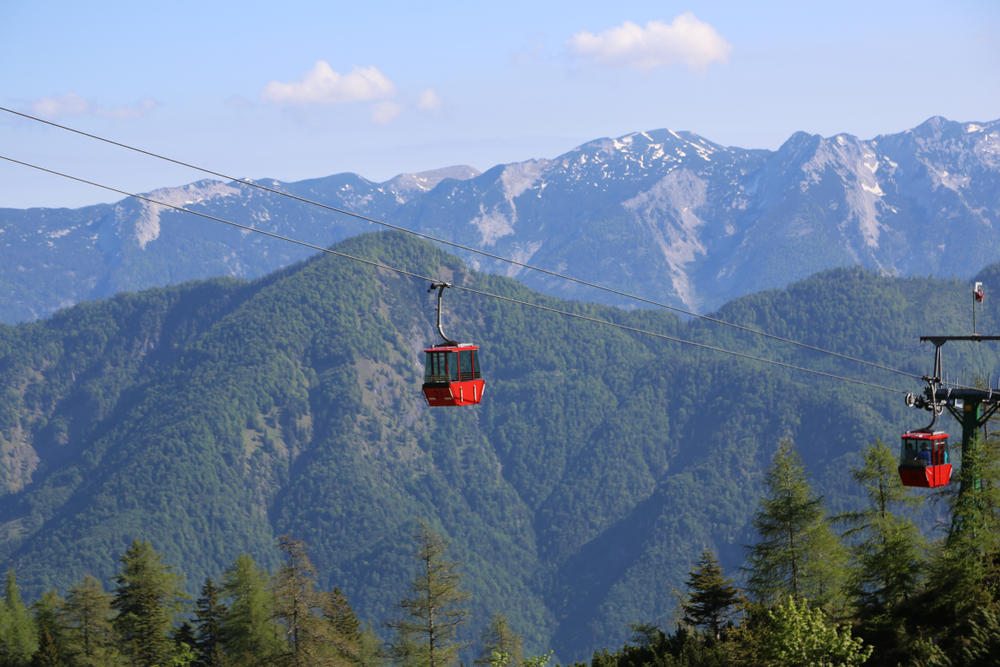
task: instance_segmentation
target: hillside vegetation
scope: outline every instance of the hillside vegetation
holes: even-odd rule
[[[671,623],[689,570],[708,547],[731,573],[744,562],[765,473],[782,438],[794,441],[814,486],[834,513],[858,506],[861,492],[848,473],[867,444],[925,424],[927,415],[904,408],[901,391],[920,391],[919,382],[700,321],[684,322],[668,312],[628,311],[544,297],[507,278],[475,273],[441,250],[396,234],[371,234],[342,242],[338,250],[486,291],[635,327],[888,385],[900,393],[819,377],[454,290],[446,294],[445,332],[481,345],[486,384],[485,402],[473,408],[428,409],[420,393],[423,346],[435,341],[433,299],[421,281],[333,256],[319,256],[253,282],[220,279],[152,290],[74,306],[36,323],[0,327],[0,557],[12,564],[26,597],[51,587],[64,591],[90,574],[109,582],[130,543],[148,540],[167,562],[181,565],[192,595],[205,577],[217,578],[245,552],[270,570],[278,567],[277,537],[286,534],[307,542],[321,588],[342,590],[361,619],[386,620],[412,577],[412,534],[422,520],[449,540],[473,599],[469,636],[476,636],[495,610],[503,611],[534,653],[553,648],[563,660],[588,657],[594,648],[624,643],[634,622]],[[968,332],[972,297],[966,282],[885,278],[857,269],[837,269],[780,290],[748,296],[724,306],[719,317],[918,374],[929,372],[933,349],[918,344],[919,334]],[[997,352],[985,344],[945,348],[946,366],[970,381],[997,368]],[[983,271],[989,299],[1000,291],[997,267]],[[933,504],[917,517],[929,528],[947,509]],[[989,307],[978,316],[980,332],[997,328]]]

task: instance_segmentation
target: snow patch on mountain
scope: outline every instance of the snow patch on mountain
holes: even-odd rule
[[[466,180],[479,176],[481,172],[469,165],[456,165],[447,167],[415,173],[406,173],[400,174],[382,184],[387,190],[393,193],[398,202],[404,203],[413,196],[428,192],[446,179]]]
[[[980,160],[989,167],[996,168],[1000,167],[1000,133],[995,131],[986,133],[984,130],[977,138],[974,150]]]
[[[970,177],[966,175],[961,175],[952,173],[946,170],[933,170],[929,170],[932,181],[936,187],[943,187],[953,191],[958,192],[970,182]]]
[[[531,160],[525,162],[512,164],[505,167],[501,175],[501,181],[505,198],[514,210],[514,200],[538,182],[541,176],[549,165],[549,160]]]

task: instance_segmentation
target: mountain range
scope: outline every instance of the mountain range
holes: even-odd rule
[[[374,183],[352,173],[291,183],[262,179],[260,184],[363,216],[698,312],[708,312],[739,296],[786,285],[826,268],[859,265],[889,276],[965,277],[1000,256],[1000,121],[959,123],[935,116],[914,129],[864,140],[843,133],[829,138],[797,132],[776,151],[724,147],[691,133],[660,130],[592,141],[557,157],[496,166],[482,173],[468,167],[453,167]],[[72,304],[117,293],[221,275],[255,278],[307,257],[310,250],[128,198],[115,204],[72,209],[0,209],[0,241],[5,259],[0,268],[0,321],[12,323],[39,318]],[[240,183],[203,180],[181,187],[153,191],[148,197],[323,246],[374,228],[371,223],[278,196]],[[459,252],[472,268],[504,274],[552,296],[628,305],[625,299],[480,255]]]

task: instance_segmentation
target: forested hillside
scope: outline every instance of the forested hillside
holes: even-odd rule
[[[307,542],[323,587],[343,590],[359,617],[381,625],[413,577],[412,534],[422,520],[450,539],[473,599],[469,635],[477,635],[494,611],[503,611],[534,653],[554,648],[563,661],[589,657],[594,648],[622,643],[636,621],[670,624],[691,565],[710,547],[730,573],[744,563],[764,474],[782,437],[795,442],[812,482],[834,512],[856,506],[861,494],[847,471],[876,437],[891,443],[907,428],[925,425],[926,414],[904,408],[901,392],[921,390],[919,382],[700,321],[686,322],[667,312],[629,311],[546,298],[504,277],[476,273],[430,245],[396,234],[373,234],[344,241],[336,249],[496,294],[890,386],[899,392],[845,383],[454,290],[446,295],[445,331],[481,345],[487,386],[483,404],[471,408],[427,409],[420,393],[423,346],[435,341],[433,299],[421,281],[333,256],[320,256],[253,282],[222,279],[128,294],[63,310],[45,321],[0,328],[0,556],[12,565],[28,598],[53,585],[63,591],[89,573],[107,581],[133,540],[146,540],[184,571],[192,594],[206,576],[217,577],[245,552],[266,568],[278,565],[277,536],[287,534]],[[932,348],[918,344],[920,334],[969,332],[971,319],[969,286],[965,282],[884,278],[856,269],[840,269],[729,303],[719,317],[921,375],[930,371]],[[997,352],[986,344],[946,349],[946,365],[968,382],[997,368]],[[988,295],[1000,293],[1000,269],[992,267],[982,273]],[[997,329],[992,307],[977,316],[980,332]],[[929,527],[946,509],[932,506],[922,517]]]

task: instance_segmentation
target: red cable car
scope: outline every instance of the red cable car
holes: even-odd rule
[[[948,461],[948,434],[943,431],[910,431],[903,434],[898,471],[903,485],[928,488],[948,485],[953,467]]]
[[[477,352],[479,347],[471,344],[458,344],[454,345],[441,345],[425,349],[426,357],[426,367],[423,391],[429,406],[458,406],[479,403],[482,397],[485,383],[481,376]]]
[[[481,401],[485,383],[481,376],[478,354],[479,347],[470,343],[458,343],[445,337],[441,322],[441,302],[443,290],[451,285],[447,283],[432,283],[428,291],[438,289],[437,302],[437,328],[444,342],[426,349],[425,377],[422,389],[429,406],[458,406],[476,404]]]

